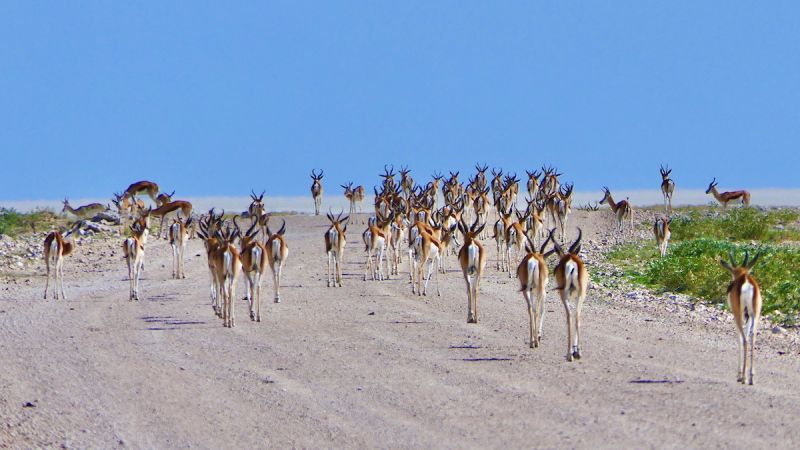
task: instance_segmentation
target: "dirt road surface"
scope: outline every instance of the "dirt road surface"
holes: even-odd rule
[[[788,448],[800,441],[800,360],[795,346],[762,328],[756,356],[756,386],[737,384],[735,332],[731,321],[707,321],[686,309],[657,305],[658,298],[637,303],[624,300],[624,293],[592,288],[584,307],[583,360],[566,363],[566,328],[563,309],[555,291],[547,294],[543,347],[534,350],[527,347],[527,314],[517,281],[494,269],[494,242],[484,241],[490,257],[479,300],[480,324],[466,324],[466,288],[453,256],[447,256],[451,271],[442,277],[442,296],[412,296],[407,271],[384,282],[362,281],[365,260],[360,225],[350,224],[343,288],[327,288],[323,247],[324,217],[288,216],[289,255],[280,305],[272,302],[272,278],[264,282],[263,322],[250,322],[245,301],[236,301],[236,328],[226,330],[210,308],[207,266],[201,240],[190,240],[185,280],[170,280],[171,251],[165,240],[149,241],[140,302],[129,302],[127,274],[117,239],[83,245],[64,263],[68,300],[43,300],[44,275],[10,280],[0,287],[0,447],[135,448],[258,448],[262,447],[361,448]],[[611,225],[609,214],[576,212],[570,222],[584,228],[587,253],[595,253]]]

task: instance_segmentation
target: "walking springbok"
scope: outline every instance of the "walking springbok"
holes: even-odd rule
[[[517,276],[520,282],[522,293],[526,301],[529,316],[530,334],[530,348],[538,348],[542,337],[542,330],[546,289],[549,274],[546,259],[555,250],[545,253],[545,249],[552,236],[548,236],[537,253],[533,240],[526,235],[527,240],[526,247],[527,255],[523,257],[517,269]],[[535,290],[535,300],[532,296]]]
[[[755,339],[762,306],[761,294],[759,285],[750,272],[762,254],[760,250],[750,261],[747,250],[741,266],[736,263],[733,252],[729,252],[730,262],[720,259],[720,264],[732,274],[732,280],[727,289],[728,297],[728,305],[734,316],[735,322],[739,336],[740,352],[737,380],[744,384],[754,385],[754,361]]]
[[[252,223],[249,229],[243,235],[234,216],[234,225],[240,237],[240,246],[239,255],[243,273],[245,278],[245,298],[248,302],[251,320],[260,322],[261,288],[261,279],[265,271],[267,263],[267,251],[263,244],[256,239],[261,229],[256,228],[257,223]]]
[[[619,231],[624,231],[623,223],[625,219],[628,219],[631,232],[633,232],[633,213],[632,208],[628,199],[619,202],[615,202],[608,187],[603,187],[604,196],[600,203],[608,202],[609,206],[616,217]]]
[[[653,227],[655,238],[660,252],[661,258],[665,256],[667,251],[667,247],[671,236],[671,232],[669,226],[671,219],[667,217],[659,217],[655,219]]]
[[[366,281],[369,273],[371,273],[371,280],[376,280],[383,281],[386,277],[383,270],[383,262],[386,250],[387,241],[387,237],[383,230],[378,225],[378,219],[369,218],[368,227],[361,236],[363,240],[367,254],[367,258],[364,276],[364,281]],[[377,260],[377,264],[373,264],[373,255],[375,255]]]
[[[468,228],[462,217],[462,220],[458,223],[458,227],[464,238],[464,243],[459,252],[459,261],[462,269],[462,273],[467,284],[468,302],[468,308],[467,323],[478,323],[478,311],[477,304],[480,280],[485,266],[485,251],[478,239],[479,234],[483,231],[485,224],[478,225],[478,219]]]
[[[566,253],[553,237],[554,229],[550,230],[550,237],[559,256],[560,260],[555,269],[555,276],[560,297],[565,308],[567,324],[567,340],[568,345],[567,360],[581,359],[580,341],[581,308],[588,290],[589,277],[583,261],[580,257],[582,232],[578,227],[578,237]]]
[[[350,206],[348,217],[351,216],[357,217],[358,212],[361,208],[360,204],[364,201],[365,191],[363,186],[358,186],[353,189],[353,182],[351,182],[346,185],[341,185],[341,187],[345,189],[344,195],[349,202]]]
[[[412,294],[415,293],[421,296],[427,296],[427,285],[434,271],[436,272],[436,279],[437,295],[441,296],[439,281],[439,272],[438,268],[440,264],[441,252],[441,242],[424,229],[420,229],[413,244],[414,247],[413,260],[414,269],[418,271],[417,276],[416,293],[414,287],[414,283],[412,281]],[[425,268],[426,263],[428,264],[427,277],[425,274]],[[424,286],[422,283],[424,278]]]
[[[146,240],[149,233],[149,215],[144,215],[135,221],[130,226],[132,236],[124,240],[122,245],[123,255],[128,267],[128,274],[130,285],[129,296],[129,300],[139,300],[139,283],[142,272],[144,268],[144,256]]]
[[[672,198],[676,185],[674,181],[670,177],[672,170],[667,166],[666,168],[662,166],[660,168],[661,177],[662,177],[661,189],[664,200],[665,211],[668,213],[672,211],[672,207],[671,202]]]
[[[63,202],[63,207],[62,212],[68,212],[73,214],[79,219],[83,220],[87,220],[92,218],[96,215],[105,211],[107,208],[106,206],[99,203],[92,203],[78,207],[77,209],[73,209],[69,203],[68,199],[65,198]]]
[[[749,192],[745,190],[731,191],[720,193],[717,190],[716,185],[717,187],[716,179],[714,178],[706,191],[706,194],[712,194],[717,201],[726,209],[728,202],[733,201],[740,201],[743,207],[749,206],[751,196]]]
[[[43,246],[43,254],[46,266],[47,274],[46,284],[44,294],[44,299],[47,299],[47,294],[49,287],[50,275],[52,266],[54,274],[54,288],[53,293],[54,299],[59,300],[59,284],[61,292],[61,298],[66,300],[66,297],[63,284],[63,266],[64,258],[70,255],[74,250],[75,246],[71,236],[81,228],[81,222],[77,222],[69,231],[62,235],[61,231],[54,231],[49,233],[45,238]]]
[[[269,237],[265,245],[267,251],[268,261],[273,275],[274,287],[274,303],[281,303],[280,289],[282,270],[288,256],[289,252],[284,236],[286,229],[286,223],[284,219],[282,225],[277,232],[273,234],[267,226],[267,234]]]
[[[331,225],[324,235],[326,251],[328,259],[328,272],[327,287],[335,287],[338,282],[338,287],[342,287],[342,262],[344,250],[346,243],[346,235],[347,222],[350,216],[342,217],[343,212],[340,212],[336,218],[329,212],[327,217],[331,223]]]
[[[235,230],[232,234],[229,228],[224,232],[218,232],[217,237],[219,244],[211,255],[214,261],[213,263],[218,291],[217,297],[222,299],[222,312],[223,326],[230,328],[235,327],[235,291],[237,280],[241,270],[241,262],[240,255],[233,243],[238,234]]]
[[[189,237],[189,230],[192,225],[192,218],[185,221],[181,218],[174,218],[173,223],[169,229],[169,242],[172,248],[173,255],[172,276],[173,279],[185,279],[184,262],[184,256],[186,244]]]
[[[319,216],[321,206],[323,191],[323,186],[321,182],[325,172],[321,169],[319,174],[316,174],[316,170],[312,169],[311,175],[312,181],[311,190],[311,194],[314,201],[315,207],[315,215]]]

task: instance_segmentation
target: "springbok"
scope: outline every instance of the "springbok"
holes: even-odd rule
[[[139,181],[130,185],[123,194],[123,198],[133,199],[137,196],[144,193],[155,203],[157,203],[157,198],[159,191],[159,187],[156,183],[148,181]]]
[[[598,203],[602,204],[607,201],[617,220],[618,230],[624,231],[623,223],[625,219],[628,219],[631,232],[633,232],[633,213],[632,208],[628,199],[619,202],[615,202],[608,187],[603,187],[604,195],[603,199]]]
[[[349,202],[350,207],[348,217],[351,216],[357,217],[357,212],[361,210],[361,202],[363,202],[365,194],[364,186],[357,186],[353,189],[353,182],[351,182],[346,185],[341,185],[342,188],[344,188],[344,195]]]
[[[346,236],[347,222],[350,216],[342,217],[343,211],[335,218],[330,212],[326,215],[331,224],[324,236],[326,251],[328,259],[328,272],[327,287],[335,287],[338,282],[338,287],[342,287],[342,263],[345,245],[346,245]]]
[[[316,174],[316,170],[312,169],[311,175],[312,181],[311,190],[311,194],[314,201],[315,207],[315,215],[319,216],[321,206],[323,191],[323,186],[321,182],[325,172],[321,169],[319,174]]]
[[[717,187],[716,179],[714,178],[706,191],[706,194],[712,194],[717,201],[726,209],[728,202],[733,201],[740,201],[743,207],[749,206],[751,196],[749,192],[745,190],[731,191],[720,193],[717,190],[716,185]]]
[[[92,203],[78,207],[77,209],[73,209],[69,203],[68,199],[65,198],[63,202],[63,207],[62,212],[68,212],[74,215],[81,220],[87,220],[92,218],[96,215],[105,211],[106,211],[107,207],[99,203]]]
[[[218,232],[219,245],[214,251],[211,256],[214,261],[213,263],[218,291],[217,297],[222,299],[222,312],[223,326],[230,328],[235,326],[235,292],[236,284],[241,268],[240,254],[233,243],[238,234],[235,230],[232,234],[228,228],[224,233]]]
[[[149,215],[161,218],[158,233],[155,238],[160,239],[163,231],[164,222],[167,216],[172,213],[178,214],[182,213],[183,217],[187,218],[191,217],[192,209],[192,205],[190,202],[181,200],[176,200],[157,208],[149,210]]]
[[[283,267],[288,257],[289,251],[284,236],[286,229],[286,223],[284,219],[282,225],[274,235],[267,226],[267,234],[269,237],[265,245],[267,252],[268,262],[273,275],[274,287],[274,303],[281,303],[280,289],[281,279]]]
[[[252,223],[249,229],[243,235],[234,216],[234,225],[240,237],[240,246],[239,255],[242,269],[245,279],[245,297],[248,302],[251,320],[260,322],[261,290],[261,279],[267,266],[267,251],[263,244],[256,239],[261,229],[256,228],[257,223]]]
[[[657,244],[658,245],[661,257],[665,256],[667,251],[667,247],[671,236],[671,232],[669,226],[671,222],[671,219],[667,217],[656,217],[653,227],[653,230]]]
[[[175,193],[174,189],[170,194],[164,193],[160,193],[156,198],[156,205],[159,207],[171,202],[173,197]]]
[[[130,225],[132,236],[125,239],[122,245],[123,255],[128,267],[128,274],[130,286],[129,295],[129,300],[139,300],[139,283],[142,272],[144,268],[144,258],[145,246],[149,230],[149,216],[145,214]]]
[[[555,269],[555,276],[557,284],[556,290],[558,290],[565,309],[567,324],[567,340],[568,345],[567,360],[581,359],[580,341],[581,308],[588,290],[589,277],[583,261],[580,257],[582,232],[578,227],[578,239],[570,246],[568,251],[564,252],[562,248],[553,237],[554,229],[550,230],[550,238],[553,242],[556,251],[560,258],[559,262]]]
[[[720,259],[720,264],[732,274],[732,280],[727,289],[728,305],[734,316],[735,322],[739,336],[740,354],[737,381],[746,384],[753,385],[754,379],[754,359],[755,339],[762,306],[762,300],[759,285],[750,272],[762,254],[761,250],[750,260],[747,250],[742,264],[738,265],[731,250],[729,253],[730,263]],[[750,360],[748,364],[748,352]]]
[[[44,294],[44,299],[47,299],[51,269],[51,264],[54,272],[54,285],[53,296],[57,301],[59,298],[59,284],[61,289],[61,298],[66,300],[66,297],[63,284],[63,266],[64,258],[70,255],[76,248],[71,236],[81,228],[81,222],[77,222],[69,231],[62,235],[61,231],[54,231],[49,233],[45,238],[43,246],[43,254],[46,266],[47,274],[46,284]]]
[[[478,218],[469,228],[462,219],[457,225],[464,238],[464,242],[459,252],[459,260],[463,275],[467,285],[468,301],[468,308],[467,323],[478,323],[478,311],[477,304],[480,280],[485,266],[485,251],[478,239],[479,234],[483,231],[485,224],[478,225]]]
[[[545,240],[538,253],[532,239],[526,235],[527,240],[526,245],[527,255],[523,257],[517,268],[517,276],[520,282],[520,289],[526,301],[529,316],[530,334],[530,348],[537,348],[541,341],[546,289],[549,274],[546,259],[555,250],[545,253],[545,249],[552,235]],[[535,300],[532,296],[535,290]]]
[[[184,256],[186,244],[189,237],[189,230],[192,225],[192,218],[185,221],[181,218],[174,218],[173,223],[169,229],[169,242],[172,248],[173,254],[172,277],[175,279],[185,279],[184,262],[185,256]]]
[[[365,266],[364,281],[366,281],[369,273],[373,281],[377,279],[383,281],[386,277],[383,268],[383,264],[388,238],[383,230],[378,225],[378,219],[369,218],[368,227],[361,236],[363,240],[367,254],[367,260]],[[373,264],[373,255],[377,258],[376,264]]]
[[[425,229],[421,229],[417,235],[413,244],[414,248],[414,259],[413,264],[418,272],[417,277],[416,293],[412,282],[412,292],[422,296],[427,296],[427,285],[434,271],[436,271],[436,279],[437,295],[441,296],[439,281],[439,269],[441,254],[441,242],[429,233]],[[427,275],[425,275],[425,268],[426,262],[428,265]],[[424,286],[422,283],[424,278]]]
[[[676,185],[674,181],[670,177],[672,170],[667,167],[660,166],[660,171],[662,179],[661,188],[662,193],[664,200],[665,211],[669,213],[672,209],[671,201]]]

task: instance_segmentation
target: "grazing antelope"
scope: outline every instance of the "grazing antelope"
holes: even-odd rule
[[[44,294],[44,299],[47,299],[47,292],[49,288],[50,275],[52,266],[54,274],[54,285],[53,296],[57,301],[59,298],[59,284],[61,289],[61,298],[66,300],[66,297],[63,284],[63,266],[64,258],[73,252],[75,245],[72,239],[72,235],[79,230],[82,222],[78,222],[72,229],[62,235],[60,231],[54,231],[49,233],[45,238],[43,246],[43,253],[46,266],[47,274],[46,284]]]
[[[660,166],[660,171],[662,179],[661,188],[662,193],[664,200],[665,211],[670,212],[672,211],[672,207],[671,202],[672,198],[676,185],[674,181],[670,177],[672,170],[667,167]]]
[[[417,235],[413,244],[414,248],[414,268],[418,271],[417,278],[416,293],[412,281],[412,292],[422,296],[427,296],[427,285],[434,271],[436,271],[436,279],[437,295],[441,296],[439,281],[439,272],[438,268],[440,264],[441,252],[441,242],[429,233],[425,229],[421,229]],[[425,274],[425,268],[426,263],[428,264],[427,277]],[[421,283],[424,279],[424,285]]]
[[[463,219],[458,223],[458,227],[464,238],[464,243],[459,252],[459,261],[462,269],[462,273],[467,284],[468,302],[468,308],[467,323],[478,323],[478,311],[477,304],[480,281],[485,264],[485,255],[484,248],[478,240],[478,236],[483,230],[485,224],[478,225],[477,219],[470,228],[467,226]]]
[[[315,207],[315,215],[319,216],[321,206],[323,191],[323,186],[321,182],[325,172],[321,169],[319,174],[316,174],[316,170],[312,169],[311,175],[312,181],[311,190],[311,194],[314,201]]]
[[[717,190],[716,185],[717,187],[716,179],[714,178],[706,191],[706,194],[712,194],[721,205],[726,208],[729,201],[740,201],[743,207],[749,206],[751,194],[745,190],[731,191],[720,193]]]
[[[342,263],[344,250],[346,242],[346,235],[347,222],[350,216],[349,215],[342,218],[342,211],[336,218],[329,212],[327,217],[331,223],[331,225],[324,235],[326,251],[328,259],[328,276],[327,287],[335,287],[338,282],[338,287],[342,287]],[[332,273],[335,278],[332,278]]]
[[[526,245],[527,254],[523,258],[517,268],[517,276],[520,282],[522,294],[526,301],[529,316],[530,334],[530,348],[537,348],[541,342],[544,310],[545,294],[549,274],[546,259],[555,250],[545,253],[545,249],[552,236],[548,236],[537,253],[532,239],[526,236],[527,240]],[[535,299],[531,296],[535,292]]]
[[[240,246],[239,255],[241,266],[245,279],[245,289],[246,293],[245,297],[248,302],[251,320],[260,322],[261,288],[261,279],[266,269],[267,261],[267,249],[256,238],[261,229],[256,228],[257,223],[253,223],[243,235],[234,216],[234,225],[240,238]]]
[[[750,261],[747,250],[742,264],[738,265],[734,257],[733,252],[729,252],[730,262],[720,259],[720,264],[732,274],[732,280],[727,289],[728,305],[734,316],[735,322],[739,336],[740,352],[737,380],[744,384],[753,385],[754,369],[754,359],[755,339],[762,306],[761,294],[759,285],[750,272],[762,254],[760,250]],[[749,349],[749,365],[748,362],[748,347]]]
[[[570,246],[568,251],[564,252],[562,248],[553,237],[554,229],[550,230],[550,237],[559,256],[560,260],[555,269],[555,276],[560,297],[565,308],[567,324],[567,340],[568,345],[567,360],[581,359],[580,341],[581,308],[588,290],[589,277],[583,261],[580,257],[582,232],[578,227],[578,239]]]
[[[128,267],[128,274],[130,285],[129,296],[129,300],[139,300],[139,284],[141,273],[144,267],[144,258],[145,246],[149,230],[149,215],[144,215],[135,221],[130,226],[132,236],[124,240],[122,245],[123,255]]]
[[[186,244],[189,237],[189,229],[192,225],[193,220],[190,218],[185,221],[181,218],[174,218],[173,223],[169,228],[169,242],[172,248],[173,255],[172,274],[173,279],[185,279],[184,262],[184,256]]]
[[[159,217],[161,218],[158,234],[155,238],[160,239],[163,231],[164,222],[167,215],[173,213],[182,213],[184,218],[190,218],[192,211],[192,205],[190,202],[181,200],[176,200],[149,211],[149,215]]]
[[[655,238],[660,252],[661,258],[665,256],[667,251],[667,247],[671,236],[671,232],[669,226],[671,222],[671,219],[667,217],[659,217],[655,219],[653,227]]]
[[[71,207],[67,198],[65,198],[63,202],[63,207],[62,212],[67,212],[71,213],[77,217],[82,220],[87,220],[92,218],[97,214],[104,212],[107,208],[106,206],[99,203],[92,203],[78,207],[76,210]]]
[[[618,226],[618,230],[623,231],[624,229],[623,224],[625,219],[628,219],[632,233],[633,231],[633,215],[632,208],[628,199],[619,202],[615,202],[608,187],[603,187],[604,195],[603,199],[598,203],[602,204],[607,201],[609,205],[616,217]]]
[[[127,188],[123,194],[123,197],[126,198],[132,199],[139,195],[143,193],[149,196],[151,200],[155,203],[157,203],[157,196],[159,192],[159,188],[157,184],[153,182],[147,181],[139,181],[132,184]]]
[[[174,189],[170,194],[164,193],[160,193],[156,198],[156,205],[159,207],[171,202],[173,197],[175,193]]]
[[[267,251],[268,261],[273,275],[274,287],[274,303],[281,303],[280,289],[282,270],[289,253],[288,247],[285,241],[284,236],[286,229],[286,223],[284,219],[281,227],[274,235],[267,226],[267,233],[269,237],[265,245]]]

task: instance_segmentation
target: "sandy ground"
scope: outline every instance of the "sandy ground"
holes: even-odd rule
[[[271,303],[272,279],[264,283],[265,312],[262,323],[250,322],[245,301],[236,301],[237,327],[226,330],[211,310],[205,257],[200,240],[189,241],[186,280],[170,280],[170,246],[163,240],[148,243],[141,302],[128,302],[127,270],[114,239],[80,247],[64,264],[68,301],[42,300],[44,276],[14,278],[0,286],[0,447],[137,448],[377,447],[384,448],[787,448],[800,441],[800,363],[795,338],[762,330],[757,351],[755,387],[737,384],[735,332],[729,320],[715,320],[663,301],[665,296],[629,300],[621,290],[591,289],[584,311],[583,360],[565,362],[566,333],[563,309],[555,293],[548,293],[543,346],[534,350],[527,347],[527,313],[516,280],[494,270],[494,243],[486,240],[489,259],[479,302],[481,323],[466,324],[466,288],[453,256],[448,256],[451,271],[442,278],[442,296],[412,296],[406,267],[388,282],[362,282],[365,256],[359,236],[364,226],[350,225],[343,288],[325,288],[324,217],[288,217],[289,260],[285,272],[282,304]],[[584,228],[590,271],[597,270],[591,260],[611,226],[610,212],[575,212],[571,220]]]

